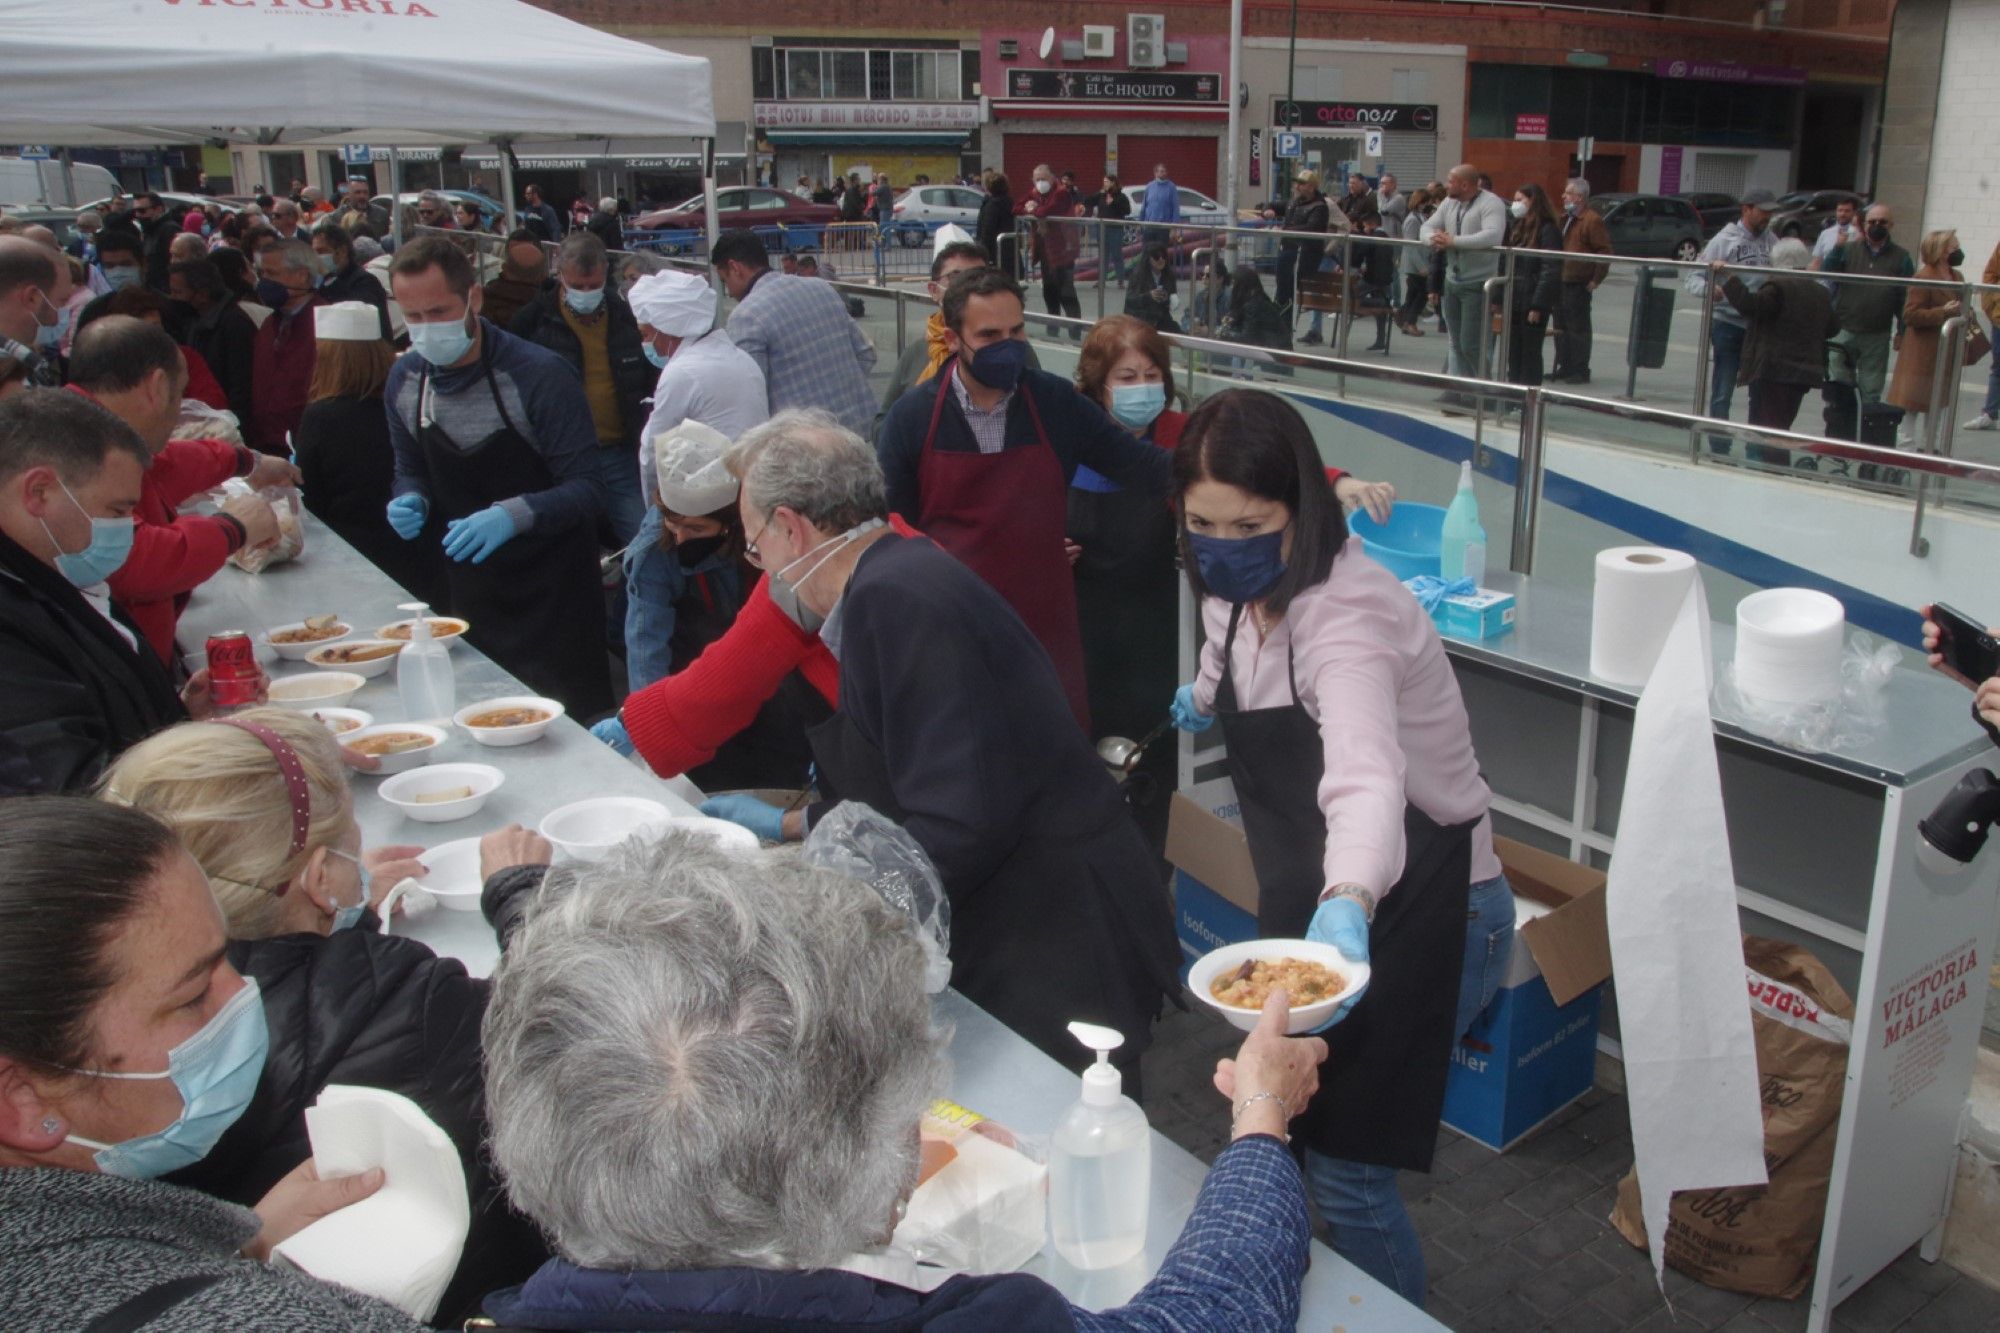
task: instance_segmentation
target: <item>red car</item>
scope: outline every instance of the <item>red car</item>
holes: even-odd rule
[[[718,224],[721,229],[750,228],[778,225],[821,226],[839,221],[838,207],[814,203],[791,194],[765,187],[742,186],[717,189]],[[703,197],[698,195],[675,206],[642,214],[631,225],[642,230],[702,229],[705,225]]]

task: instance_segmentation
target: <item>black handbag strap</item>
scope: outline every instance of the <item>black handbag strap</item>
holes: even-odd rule
[[[170,1279],[138,1292],[97,1317],[86,1326],[84,1333],[137,1333],[160,1314],[220,1281],[224,1275],[219,1272]]]

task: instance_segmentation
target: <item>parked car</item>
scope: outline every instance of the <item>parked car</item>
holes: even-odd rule
[[[1186,187],[1177,187],[1180,221],[1195,225],[1228,225],[1231,219],[1221,203],[1199,192]],[[1142,207],[1146,184],[1125,186],[1125,193],[1130,201],[1133,220],[1137,221]]]
[[[1692,205],[1700,216],[1705,240],[1714,236],[1724,226],[1740,217],[1741,203],[1736,196],[1723,193],[1694,192],[1673,196]]]
[[[1844,201],[1854,204],[1858,213],[1866,209],[1868,202],[1866,196],[1848,190],[1802,190],[1783,195],[1774,203],[1770,224],[1770,231],[1778,237],[1792,236],[1812,242],[1832,219],[1838,205]]]
[[[718,225],[723,229],[777,226],[822,226],[839,221],[839,209],[832,205],[815,204],[784,191],[754,186],[725,187],[716,191]],[[640,230],[701,229],[704,225],[704,197],[698,194],[674,206],[641,214],[630,226]]]
[[[1615,255],[1693,260],[1699,257],[1704,243],[1703,220],[1693,205],[1681,197],[1616,193],[1595,195],[1591,201],[1603,217]]]
[[[59,245],[66,249],[76,235],[75,224],[77,210],[58,207],[14,207],[0,209],[9,220],[19,223],[22,227],[37,226],[46,226],[55,234]]]
[[[222,198],[181,192],[157,191],[170,216],[177,218],[190,210],[204,208],[210,204],[216,204],[224,214],[241,212],[241,206]],[[108,210],[113,197],[131,198],[134,192],[127,190],[116,196],[107,196],[82,205],[80,209],[96,210],[102,213]]]
[[[976,230],[978,211],[985,198],[984,192],[974,187],[932,184],[910,188],[896,199],[893,206],[895,221],[892,228],[898,243],[911,247],[922,246],[936,226],[948,223],[956,224],[970,231]]]

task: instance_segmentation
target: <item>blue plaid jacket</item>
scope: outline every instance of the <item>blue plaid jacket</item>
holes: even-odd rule
[[[871,438],[876,406],[868,381],[877,353],[848,312],[842,295],[827,281],[768,271],[758,278],[730,315],[726,327],[731,340],[754,359],[765,374],[771,412],[810,407],[825,409],[864,439]]]

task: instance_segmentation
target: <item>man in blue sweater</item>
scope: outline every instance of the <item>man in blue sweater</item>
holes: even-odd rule
[[[1147,185],[1143,194],[1140,215],[1140,221],[1158,223],[1178,223],[1180,215],[1177,185],[1170,179],[1166,164],[1155,165],[1153,178]],[[1145,240],[1166,239],[1163,235],[1147,232]]]
[[[405,314],[413,349],[392,367],[384,393],[395,460],[394,497],[387,508],[390,526],[405,540],[440,540],[449,563],[450,612],[469,621],[468,638],[507,670],[583,718],[609,710],[612,705],[604,636],[605,613],[595,528],[606,507],[589,404],[577,371],[555,353],[510,335],[479,316],[484,294],[465,255],[443,237],[426,237],[404,245],[391,268],[392,292]]]

